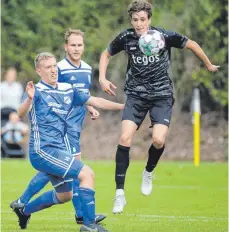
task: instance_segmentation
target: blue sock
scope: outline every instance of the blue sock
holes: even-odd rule
[[[49,182],[49,178],[46,174],[42,172],[38,172],[33,178],[30,182],[26,189],[19,199],[20,199],[20,202],[26,204],[30,201],[30,199],[42,189],[43,189],[45,185]]]
[[[73,195],[72,202],[75,209],[76,215],[78,217],[83,217],[82,205],[79,194],[79,186],[80,182],[78,178],[77,180],[76,177],[73,181]]]
[[[83,224],[86,225],[95,223],[95,196],[94,198],[95,193],[92,189],[84,188],[80,187],[79,190],[79,194],[82,205],[83,215]]]
[[[37,197],[37,198],[26,205],[25,204],[24,213],[26,215],[30,215],[30,214],[44,209],[50,207],[55,204],[60,204],[60,203],[56,195],[55,189],[50,191],[46,192],[41,195],[42,196]]]

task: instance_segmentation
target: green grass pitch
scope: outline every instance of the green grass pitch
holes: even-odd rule
[[[228,176],[226,163],[202,163],[198,168],[194,167],[192,163],[187,162],[161,162],[156,169],[153,192],[150,196],[146,197],[140,194],[141,174],[144,167],[144,162],[132,161],[129,168],[127,176],[125,194],[126,192],[127,205],[122,215],[113,215],[111,211],[113,202],[115,186],[114,181],[114,162],[110,161],[86,161],[94,170],[96,174],[96,194],[97,212],[106,214],[107,218],[102,225],[112,232],[224,232],[228,231],[228,187],[227,182]],[[1,160],[2,173],[1,224],[1,232],[13,232],[20,231],[18,225],[16,216],[9,207],[10,202],[19,196],[35,173],[35,171],[27,160]],[[79,227],[74,220],[74,211],[71,202],[64,205],[58,205],[32,215],[27,231],[36,232],[79,231]],[[52,188],[49,183],[45,190]]]

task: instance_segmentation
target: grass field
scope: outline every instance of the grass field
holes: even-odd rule
[[[141,176],[142,170],[144,166],[143,162],[132,161],[127,175],[126,188],[126,193],[127,205],[122,215],[114,215],[111,213],[115,187],[113,174],[114,170],[114,162],[109,162],[99,161],[95,162],[89,161],[88,164],[95,170],[96,176],[96,191],[97,212],[106,214],[108,216],[103,225],[112,232],[224,232],[228,231],[228,208],[227,163],[202,163],[197,169],[191,163],[171,162],[161,162],[156,171],[153,192],[149,197],[142,196],[140,192]],[[33,175],[35,171],[26,160],[2,160],[2,196],[1,203],[2,221],[1,225],[2,232],[11,232],[20,231],[18,225],[16,216],[9,207],[9,203],[18,197],[22,192]],[[75,224],[73,207],[71,202],[64,205],[58,205],[32,215],[27,231],[36,232],[44,232],[79,231],[79,226]],[[50,185],[45,189],[51,189]]]

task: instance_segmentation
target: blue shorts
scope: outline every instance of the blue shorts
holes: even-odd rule
[[[36,175],[36,181],[34,182],[36,185],[36,182],[42,180],[42,181],[45,185],[50,181],[55,189],[56,192],[60,193],[72,191],[73,187],[73,179],[68,179],[64,178],[64,179],[62,178],[47,174],[43,172],[38,172]]]
[[[75,155],[73,156],[81,155],[80,140],[81,132],[74,131],[74,133],[72,130],[71,132],[67,132],[64,138],[65,144],[67,148],[67,150],[70,154]]]
[[[69,192],[73,190],[73,179],[71,178],[62,178],[55,176],[47,174],[48,177],[50,182],[51,182],[53,187],[54,187],[56,192],[61,193],[65,192]]]
[[[76,160],[72,155],[65,151],[51,148],[45,148],[45,149],[37,151],[37,153],[30,152],[30,161],[33,167],[37,170],[45,173],[48,174],[51,182],[54,187],[57,187],[65,183],[70,182],[73,178],[77,178],[81,170],[84,165],[80,160]]]

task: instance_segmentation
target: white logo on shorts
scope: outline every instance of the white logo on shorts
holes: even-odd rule
[[[163,120],[169,123],[169,120],[167,119],[165,119]]]
[[[70,157],[66,156],[64,160],[67,161],[71,160],[70,159]]]
[[[94,201],[92,201],[87,204],[88,205],[90,205],[95,204]]]

